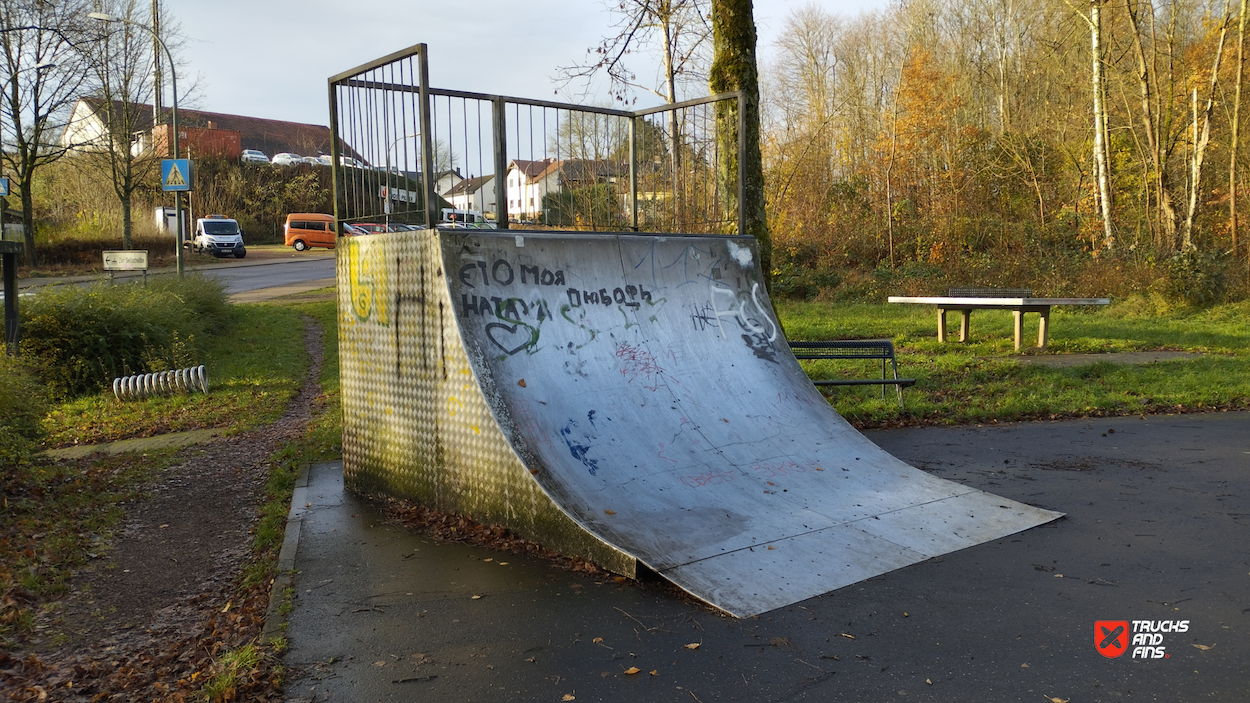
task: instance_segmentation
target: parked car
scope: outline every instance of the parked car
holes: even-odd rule
[[[354,226],[367,234],[386,233],[388,230],[386,225],[377,223],[355,223]]]
[[[247,149],[242,151],[241,156],[241,161],[244,163],[262,163],[269,164],[270,162],[269,158],[262,152],[257,150]]]
[[[189,243],[193,250],[200,253],[210,253],[217,257],[233,256],[237,258],[244,258],[246,254],[243,238],[243,233],[236,220],[227,218],[223,215],[216,214],[197,220],[194,238]]]
[[[333,165],[333,161],[330,155],[322,154],[315,157],[318,164],[322,165],[329,166]]]
[[[291,246],[297,251],[303,251],[312,247],[334,248],[336,241],[335,220],[332,215],[317,213],[290,213],[284,226],[284,241],[286,246]],[[361,233],[351,226],[344,224],[344,235],[353,236]]]
[[[355,168],[368,168],[362,161],[353,157],[340,156],[340,164],[344,166]]]
[[[320,163],[317,157],[313,157],[305,156],[300,159],[299,163],[310,165],[319,165]]]
[[[276,154],[270,162],[274,165],[289,166],[299,164],[302,158],[300,155],[286,152]]]

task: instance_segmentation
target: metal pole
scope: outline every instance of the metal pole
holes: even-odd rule
[[[506,100],[502,97],[495,97],[492,101],[492,119],[495,181],[496,213],[497,229],[509,229],[509,212],[508,193],[506,181],[507,176],[506,137]]]
[[[638,194],[637,147],[637,117],[632,117],[629,124],[629,169],[630,191],[631,223],[631,231],[639,231]]]
[[[172,139],[174,158],[179,158],[178,95],[175,66],[169,50],[159,35],[153,32],[154,36],[160,44],[169,60],[169,68],[173,93],[172,98],[171,123],[173,134]],[[179,278],[184,275],[184,250],[185,228],[182,211],[182,191],[175,191],[176,233],[176,267]],[[186,176],[189,180],[191,175],[189,166]]]
[[[332,189],[334,196],[333,204],[335,221],[336,237],[342,237],[342,219],[346,211],[346,205],[344,201],[343,180],[339,134],[339,117],[337,96],[335,83],[331,81],[328,85],[329,96],[331,141],[330,145]]]
[[[3,253],[3,284],[5,299],[4,305],[5,331],[5,337],[8,354],[15,357],[18,353],[19,335],[18,300],[19,291],[17,284],[17,267],[16,254],[10,253]],[[0,203],[4,202],[0,198]]]
[[[426,226],[430,229],[436,228],[439,218],[435,211],[435,190],[433,166],[433,142],[428,85],[428,45],[418,44],[419,72],[419,102],[422,149],[423,186],[426,216]]]

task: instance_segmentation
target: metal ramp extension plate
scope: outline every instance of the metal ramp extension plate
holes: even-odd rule
[[[338,260],[345,478],[352,489],[407,497],[487,523],[502,524],[545,545],[632,576],[637,559],[697,597],[737,617],[765,612],[945,553],[1013,534],[1061,516],[928,475],[879,449],[830,408],[791,355],[761,284],[754,241],[751,237],[451,231],[397,233],[342,239]]]

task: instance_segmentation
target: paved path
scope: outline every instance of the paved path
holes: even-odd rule
[[[798,701],[1135,701],[1250,701],[1250,412],[873,432],[868,436],[901,459],[949,479],[1069,514],[1056,523],[909,567],[749,620],[728,619],[677,593],[658,578],[636,583],[566,572],[538,560],[461,545],[434,543],[382,522],[373,506],[343,492],[338,464],[315,466],[295,499],[293,529],[298,599],[290,617],[287,665],[295,668],[287,690],[290,701]],[[1188,620],[1188,632],[1163,635],[1165,659],[1103,658],[1094,647],[1095,620]]]

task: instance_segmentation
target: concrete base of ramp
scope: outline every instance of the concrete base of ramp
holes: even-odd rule
[[[504,525],[549,546],[629,574],[638,560],[700,598],[736,616],[756,614],[945,553],[1024,530],[1060,515],[929,476],[877,448],[832,411],[791,355],[761,284],[753,238],[514,232],[464,234],[430,231],[351,238],[339,258],[340,348],[344,394],[344,472],[348,487],[411,497],[435,507]]]

